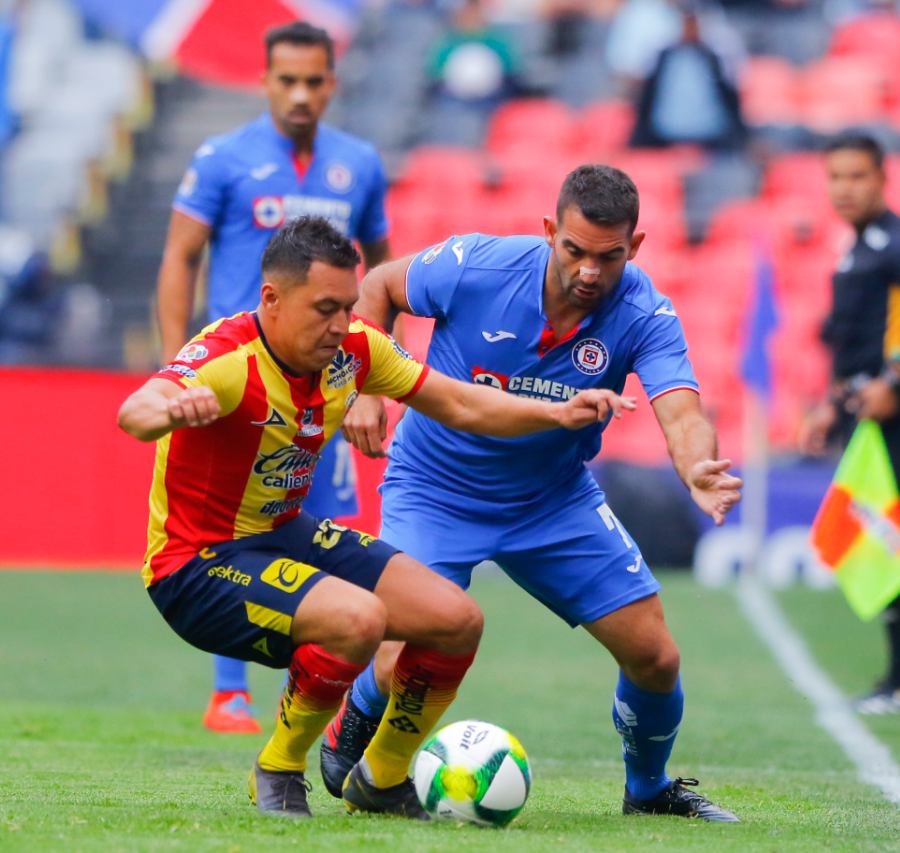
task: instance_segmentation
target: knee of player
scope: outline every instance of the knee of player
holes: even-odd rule
[[[676,645],[672,642],[660,645],[649,654],[643,662],[644,676],[658,685],[674,685],[679,673],[680,663],[680,654]]]
[[[471,651],[478,647],[483,630],[484,624],[483,614],[477,603],[465,593],[461,593],[453,603],[453,608],[447,613],[450,617],[454,644],[460,651]]]
[[[680,667],[680,653],[677,646],[672,642],[659,650],[655,662],[655,670],[660,677],[670,679],[674,682],[678,675]]]
[[[333,616],[332,629],[347,641],[360,648],[370,649],[373,655],[384,636],[387,623],[387,610],[383,603],[373,595],[369,595],[345,602]]]
[[[644,689],[666,691],[672,689],[678,676],[680,664],[680,655],[676,645],[672,642],[646,646],[621,662],[623,670],[628,678]]]

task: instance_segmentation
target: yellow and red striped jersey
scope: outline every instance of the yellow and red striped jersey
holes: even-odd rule
[[[385,331],[355,316],[339,350],[327,368],[320,373],[297,375],[286,369],[268,347],[255,313],[243,312],[207,326],[181,350],[174,360],[157,374],[185,388],[202,385],[213,389],[222,410],[219,419],[207,427],[176,429],[158,441],[150,501],[148,544],[142,574],[147,587],[173,572],[202,549],[213,544],[269,531],[298,515],[322,448],[340,427],[347,410],[360,391],[401,400],[416,393],[429,369],[405,353]]]

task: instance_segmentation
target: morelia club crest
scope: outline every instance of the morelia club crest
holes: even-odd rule
[[[609,356],[607,348],[599,339],[591,338],[586,338],[577,342],[572,351],[572,359],[575,366],[579,371],[585,374],[595,376],[604,372],[609,363]]]

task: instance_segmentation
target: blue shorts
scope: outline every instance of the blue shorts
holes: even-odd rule
[[[356,472],[350,446],[339,431],[323,449],[316,467],[315,475],[303,504],[303,510],[313,516],[335,518],[356,515],[359,511],[356,490]]]
[[[303,513],[271,532],[214,545],[204,549],[175,572],[148,588],[152,600],[174,632],[201,650],[279,668],[288,667],[295,647],[290,635],[291,622],[300,603],[315,583],[330,575],[373,591],[388,561],[398,550],[371,536]]]
[[[382,485],[382,538],[466,590],[469,586],[473,567],[483,560],[494,560],[512,580],[572,626],[590,623],[630,603],[656,593],[660,587],[630,536],[606,504],[604,495],[587,472],[585,477],[527,504],[510,506],[458,495],[394,478]]]

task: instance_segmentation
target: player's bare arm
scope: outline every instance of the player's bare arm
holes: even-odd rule
[[[580,393],[564,403],[551,403],[517,396],[489,387],[461,382],[431,370],[416,395],[406,400],[411,407],[453,429],[498,437],[512,437],[559,427],[576,430],[604,420],[608,416],[621,417],[623,412],[635,409],[636,403],[634,397],[622,397],[607,389],[591,389]]]
[[[405,292],[406,272],[415,255],[410,255],[403,258],[383,264],[369,271],[361,284],[361,296],[354,309],[355,313],[390,331],[399,312],[412,313]],[[344,438],[367,456],[376,458],[385,456],[384,442],[387,435],[387,417],[384,404],[380,397],[360,395],[345,417],[342,427]]]
[[[656,398],[652,404],[656,416],[665,436],[674,467],[688,488],[695,503],[719,525],[723,523],[725,515],[740,499],[741,479],[727,473],[731,460],[719,459],[715,430],[702,412],[698,393],[687,389],[677,389]]]
[[[175,383],[163,378],[153,377],[127,398],[120,408],[118,415],[119,426],[126,432],[139,440],[147,442],[155,441],[177,428],[208,426],[218,418],[220,413],[219,401],[213,391],[205,386],[182,388]]]
[[[188,337],[188,330],[193,304],[196,281],[204,250],[211,233],[209,226],[176,210],[172,214],[157,285],[157,304],[162,345],[162,359],[164,363],[172,359]]]
[[[406,277],[407,271],[415,255],[408,256],[384,263],[370,270],[363,279],[360,288],[360,297],[354,308],[356,314],[377,324],[389,332],[399,312],[413,313],[406,296]]]

